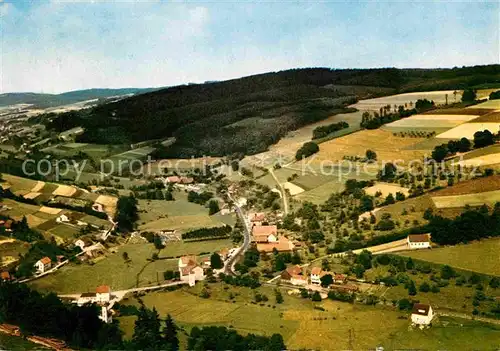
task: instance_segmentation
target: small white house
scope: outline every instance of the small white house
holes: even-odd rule
[[[197,264],[196,256],[184,256],[179,259],[178,264],[180,276],[180,280],[186,282],[191,286],[195,285],[196,281],[204,280],[205,278],[204,269]]]
[[[431,248],[430,238],[430,234],[415,234],[413,235],[408,235],[407,240],[408,248],[411,249],[420,249]]]
[[[321,284],[321,277],[323,276],[323,272],[321,268],[319,267],[315,267],[313,268],[312,268],[310,277],[312,285],[313,284]]]
[[[300,286],[304,286],[308,284],[308,281],[307,276],[301,275],[292,275],[290,281],[291,284],[293,285]]]
[[[52,262],[50,258],[48,257],[43,257],[43,258],[39,260],[35,263],[36,273],[39,274],[43,273],[50,269],[52,265]]]
[[[79,239],[75,241],[74,245],[80,247],[81,250],[84,251],[84,248],[88,247],[92,245],[92,242],[89,240]]]
[[[106,285],[103,285],[96,288],[96,302],[101,303],[108,303],[111,299],[111,291],[110,287]]]
[[[58,217],[57,216],[56,222],[61,223],[68,223],[70,222],[70,218],[67,215],[63,214]]]
[[[411,318],[412,323],[419,325],[425,326],[430,324],[434,316],[432,308],[430,305],[425,304],[416,303],[413,307]]]

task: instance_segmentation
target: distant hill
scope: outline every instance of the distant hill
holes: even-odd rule
[[[236,153],[253,154],[264,151],[289,131],[325,118],[333,113],[345,111],[345,106],[359,98],[387,95],[399,92],[452,89],[460,89],[480,84],[500,82],[500,65],[491,65],[448,69],[345,69],[339,70],[324,68],[295,69],[256,75],[232,80],[202,84],[195,84],[172,87],[135,96],[115,102],[101,105],[51,124],[54,128],[70,128],[77,125],[85,126],[86,132],[78,139],[83,142],[106,143],[130,143],[175,136],[176,143],[156,156],[183,157],[206,155],[218,156]]]
[[[122,88],[118,89],[92,89],[72,91],[59,94],[43,94],[27,92],[29,93],[10,93],[0,94],[0,106],[5,106],[17,104],[32,104],[40,108],[44,108],[70,104],[93,99],[103,99],[115,96],[150,92],[159,89],[157,88]]]

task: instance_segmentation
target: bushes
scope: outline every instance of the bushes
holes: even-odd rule
[[[296,152],[295,159],[298,161],[308,157],[319,151],[319,145],[313,142],[307,142],[303,144],[303,146]]]
[[[219,227],[205,228],[198,229],[191,231],[182,234],[182,240],[195,239],[204,239],[211,238],[216,239],[229,236],[232,230],[231,226],[227,225]]]
[[[328,125],[324,126],[320,126],[314,129],[313,132],[313,138],[311,139],[317,139],[325,137],[329,135],[330,134],[343,129],[349,128],[349,124],[343,121],[341,122],[335,123]]]

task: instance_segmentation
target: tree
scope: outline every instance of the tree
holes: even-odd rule
[[[303,145],[296,153],[295,157],[297,161],[304,159],[319,151],[319,145],[313,142],[307,142],[303,144]]]
[[[398,308],[401,310],[411,310],[413,308],[413,304],[407,299],[406,298],[398,301]]]
[[[317,291],[315,291],[311,296],[311,300],[317,302],[323,301],[322,300],[320,293]]]
[[[491,145],[495,143],[494,139],[494,135],[488,130],[483,130],[485,131],[478,131],[474,133],[474,146],[475,148],[479,148]]]
[[[150,310],[142,306],[141,306],[138,312],[133,335],[132,340],[135,349],[146,350],[155,350],[160,349],[164,341],[160,330],[161,324],[156,309]]]
[[[170,314],[168,314],[165,320],[165,327],[163,330],[163,337],[166,345],[165,345],[164,349],[174,351],[179,350],[179,340],[177,334],[178,327],[177,327],[172,318]]]
[[[395,202],[395,200],[393,195],[391,194],[393,193],[389,193],[384,202],[387,205],[396,203]]]
[[[420,285],[419,290],[419,291],[424,292],[429,292],[430,290],[430,285],[426,282],[424,282]]]
[[[456,273],[453,268],[448,265],[444,265],[441,269],[441,278],[447,280],[456,276]]]
[[[369,270],[372,266],[372,262],[371,264],[372,258],[372,254],[371,252],[367,250],[363,250],[360,254],[356,256],[356,258],[355,262],[362,265],[366,271],[368,268]]]
[[[489,100],[491,100],[500,99],[500,90],[498,90],[494,92],[491,92],[489,96]]]
[[[210,260],[212,270],[213,269],[220,269],[223,267],[223,263],[221,258],[219,254],[215,252],[211,255]]]
[[[398,191],[397,193],[396,191],[396,200],[399,201],[404,201],[406,197],[403,193]]]
[[[377,155],[374,151],[369,149],[369,150],[366,151],[366,158],[369,160],[375,160],[377,159]]]
[[[449,152],[448,147],[445,145],[447,144],[441,144],[443,145],[436,146],[432,152],[431,155],[432,159],[436,160],[434,161],[440,162],[444,160],[448,154]]]
[[[331,274],[326,274],[320,278],[321,282],[321,286],[326,288],[333,284],[334,282],[333,278]]]
[[[361,197],[360,202],[359,209],[361,212],[365,212],[370,211],[374,209],[373,199],[372,197],[368,195],[365,195]]]
[[[417,290],[415,284],[413,280],[410,280],[407,285],[408,293],[409,295],[413,296],[417,294]]]
[[[283,303],[284,300],[281,292],[279,289],[275,289],[275,300],[277,304],[279,304]]]
[[[124,232],[128,232],[133,230],[135,221],[138,219],[137,200],[133,195],[128,196],[120,196],[117,203],[117,206],[114,218],[114,221],[117,222],[117,230]]]
[[[356,264],[352,269],[352,271],[356,276],[356,277],[360,279],[363,278],[365,271],[365,270],[364,266],[360,264]]]
[[[465,89],[462,96],[462,102],[472,102],[476,100],[476,91],[471,89]]]
[[[209,215],[212,215],[219,212],[220,210],[218,201],[214,200],[211,200],[209,203]]]

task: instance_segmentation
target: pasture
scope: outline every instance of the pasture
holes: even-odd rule
[[[451,139],[460,139],[464,137],[473,141],[474,137],[474,132],[488,130],[492,133],[496,135],[499,131],[500,127],[500,123],[496,123],[486,122],[482,123],[468,122],[460,125],[442,133],[437,135],[436,138],[440,139],[444,138]]]
[[[140,231],[174,229],[184,231],[192,229],[222,225],[222,222],[216,217],[208,215],[208,209],[203,206],[193,203],[187,201],[183,192],[174,192],[175,201],[155,200],[138,200],[139,218],[138,222]]]
[[[466,108],[486,109],[497,110],[499,110],[500,108],[500,100],[496,99],[498,100],[489,100],[485,102],[475,105]]]
[[[406,251],[399,254],[417,259],[439,264],[446,264],[461,269],[486,274],[500,276],[500,267],[499,263],[500,241],[499,237],[491,239],[486,239],[465,244],[435,248],[431,250]]]
[[[500,123],[500,112],[492,112],[487,114],[486,114],[479,117],[471,121],[471,123]]]
[[[445,188],[433,193],[433,197],[440,196],[461,195],[465,195],[473,193],[479,193],[483,192],[494,191],[500,189],[500,175],[495,175],[488,177],[481,177],[457,183],[454,186]]]

